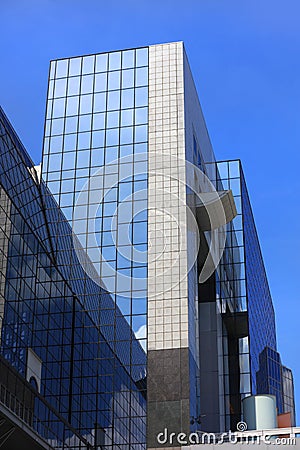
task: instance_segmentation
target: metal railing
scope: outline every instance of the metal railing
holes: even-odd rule
[[[7,409],[30,428],[39,437],[56,450],[92,450],[93,446],[76,431],[38,392],[27,382],[19,376],[20,383],[23,385],[23,395],[26,391],[28,401],[26,405],[2,383],[0,383],[0,404],[4,405]]]

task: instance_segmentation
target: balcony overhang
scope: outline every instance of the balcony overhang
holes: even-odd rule
[[[15,450],[19,449],[26,450],[54,450],[54,448],[45,441],[29,426],[8,409],[4,404],[0,403],[0,447],[6,450]]]
[[[249,332],[248,323],[248,313],[249,312],[245,311],[234,312],[232,313],[228,311],[226,313],[222,315],[229,336],[237,338],[243,338],[247,336],[248,336]]]
[[[233,196],[231,190],[225,190],[223,191],[202,193],[197,196],[196,203],[196,217],[199,228],[202,232],[214,230],[232,221],[237,216],[237,212]]]

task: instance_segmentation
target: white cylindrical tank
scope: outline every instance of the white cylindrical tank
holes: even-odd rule
[[[269,395],[265,394],[261,395],[250,396],[243,399],[242,404],[243,415],[244,421],[247,425],[247,430],[261,430],[277,428],[277,420],[276,397],[273,395]]]

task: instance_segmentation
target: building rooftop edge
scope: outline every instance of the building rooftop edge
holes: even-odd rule
[[[75,55],[73,56],[63,57],[50,59],[49,63],[53,62],[63,60],[79,58],[84,57],[97,55],[109,53],[114,53],[122,51],[128,51],[132,50],[143,49],[156,46],[167,45],[177,43],[182,43],[184,42],[180,40],[178,41],[173,41],[154,44],[144,45],[136,47],[122,48],[120,49],[103,51],[84,54]]]

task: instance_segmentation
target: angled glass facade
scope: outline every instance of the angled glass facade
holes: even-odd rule
[[[85,306],[100,324],[110,346],[119,357],[132,377],[145,389],[146,357],[142,348],[146,350],[147,265],[147,178],[148,67],[148,50],[144,48],[55,61],[51,62],[42,170],[46,183],[67,219],[71,222],[77,238],[93,264],[92,272],[87,272],[103,292],[100,297],[85,301]],[[128,326],[122,325],[125,317]],[[47,214],[50,209],[47,204]]]
[[[228,371],[229,379],[225,385],[230,386],[230,380],[235,372],[239,387],[233,388],[236,394],[228,396],[226,411],[230,412],[238,407],[235,422],[239,420],[241,400],[246,396],[264,393],[276,395],[278,411],[282,411],[281,376],[280,357],[276,350],[275,315],[256,229],[248,193],[240,160],[217,162],[220,187],[232,190],[237,208],[237,216],[228,226],[225,251],[219,268],[221,276],[219,282],[223,309],[226,303],[230,311],[234,312],[235,318],[233,317],[235,333],[238,338],[231,356],[228,350],[223,355],[229,354],[229,361],[234,358],[233,354],[239,354],[238,359]],[[279,358],[272,371],[273,380],[270,385],[268,381],[267,371],[264,369],[263,356],[266,347]],[[226,334],[228,333],[228,320],[225,313],[224,319]],[[262,388],[262,380],[269,385]],[[261,381],[257,389],[257,380]],[[232,339],[229,338],[228,343],[232,343]]]
[[[138,450],[158,447],[157,435],[166,428],[172,433],[197,431],[218,432],[235,429],[242,416],[242,400],[251,394],[276,394],[278,412],[293,411],[292,373],[282,366],[277,352],[274,310],[242,167],[240,161],[216,161],[204,120],[183,43],[174,43],[54,60],[50,64],[41,177],[2,111],[0,115],[0,254],[0,364],[5,375],[0,375],[0,387],[11,399],[21,385],[27,425],[37,431],[48,444],[57,449],[94,447],[109,450]],[[9,392],[9,376],[14,378],[14,388]]]
[[[1,302],[3,310],[1,336],[1,354],[24,379],[28,378],[29,365],[28,350],[33,351],[41,365],[39,391],[42,397],[57,413],[49,416],[49,411],[41,401],[34,404],[32,414],[40,419],[38,423],[32,422],[32,426],[49,428],[51,432],[41,432],[44,438],[56,448],[69,448],[72,442],[73,448],[86,448],[84,442],[94,445],[102,443],[108,448],[114,445],[118,448],[142,448],[145,437],[144,352],[131,331],[128,324],[107,293],[87,277],[78,261],[74,250],[71,229],[46,187],[38,182],[33,164],[1,111],[1,237],[2,269]],[[105,325],[113,310],[118,317],[112,328]],[[73,430],[83,437],[75,446],[76,435]],[[97,304],[97,310],[87,311],[93,304]],[[131,342],[131,346],[125,345],[121,339]],[[107,337],[114,335],[109,342]],[[98,305],[101,301],[101,313]],[[130,371],[132,360],[134,364]]]
[[[141,343],[146,348],[147,255],[147,177],[148,81],[148,48],[101,54],[55,61],[51,62],[48,97],[42,172],[47,184],[65,215],[73,224],[77,237],[90,258],[100,277],[101,283],[109,292]]]
[[[294,382],[292,370],[284,366],[282,366],[282,376],[283,386],[282,384],[283,390],[283,408],[285,413],[290,412],[291,414],[291,422],[292,426],[296,426],[296,420],[295,403],[294,386]]]
[[[236,429],[236,425],[241,419],[241,400],[252,393],[251,386],[250,352],[247,302],[245,255],[245,238],[243,230],[243,215],[241,187],[241,168],[239,160],[210,163],[207,169],[213,182],[219,191],[230,190],[233,196],[236,210],[236,216],[226,227],[226,239],[223,254],[217,269],[207,282],[199,286],[200,346],[202,340],[215,348],[215,356],[212,360],[209,368],[206,367],[205,350],[202,348],[202,363],[207,381],[200,381],[202,396],[206,400],[202,405],[202,415],[210,408],[211,396],[214,391],[214,399],[219,408],[212,408],[208,417],[203,419],[210,432],[219,426],[221,430],[226,429]],[[214,318],[211,327],[206,323],[209,318]],[[209,389],[210,395],[204,394]],[[206,336],[210,334],[210,340]]]
[[[109,293],[113,303],[97,299],[84,304],[104,328],[106,338],[116,353],[121,355],[132,377],[146,381],[146,354],[142,365],[132,359],[143,360],[142,354],[129,349],[137,337],[143,350],[148,349],[148,427],[151,435],[158,426],[156,416],[172,427],[169,410],[179,417],[185,428],[193,428],[199,417],[204,415],[203,426],[212,431],[235,427],[241,416],[241,401],[245,396],[256,393],[256,374],[259,369],[259,355],[267,345],[276,350],[274,312],[244,177],[239,161],[216,162],[207,131],[186,55],[182,43],[167,44],[52,61],[50,68],[42,172],[47,185],[72,227],[79,241],[89,257],[93,268],[85,271],[100,288]],[[195,250],[195,233],[191,230],[184,203],[197,216],[195,185],[187,186],[190,175],[189,163],[200,170],[218,191],[228,191],[232,193],[237,215],[227,226],[224,253],[216,270],[204,284],[199,282],[205,251],[201,250],[190,267],[189,261]],[[128,333],[121,342],[110,332],[119,314],[123,315],[135,336]],[[162,376],[157,367],[169,365],[170,358],[177,363]],[[207,364],[206,351],[208,347],[215,348],[216,357]],[[209,247],[213,239],[204,233],[201,240]],[[179,251],[183,252],[180,257],[180,265],[173,265]],[[171,371],[179,376],[170,383]],[[207,316],[214,319],[208,328]],[[182,388],[183,378],[189,389]],[[46,205],[47,215],[52,208]]]
[[[259,369],[259,355],[264,349],[267,346],[276,351],[277,350],[274,309],[271,296],[265,268],[254,220],[244,176],[241,170],[241,191],[243,202],[243,220],[245,244],[246,278],[248,301],[249,329],[251,354],[252,392],[256,394],[256,374]]]
[[[267,347],[259,354],[259,369],[256,374],[256,388],[258,394],[268,394],[275,395],[276,399],[276,404],[279,414],[282,414],[284,412],[283,399],[283,388],[282,371],[282,367],[279,353],[276,351],[268,347]]]

